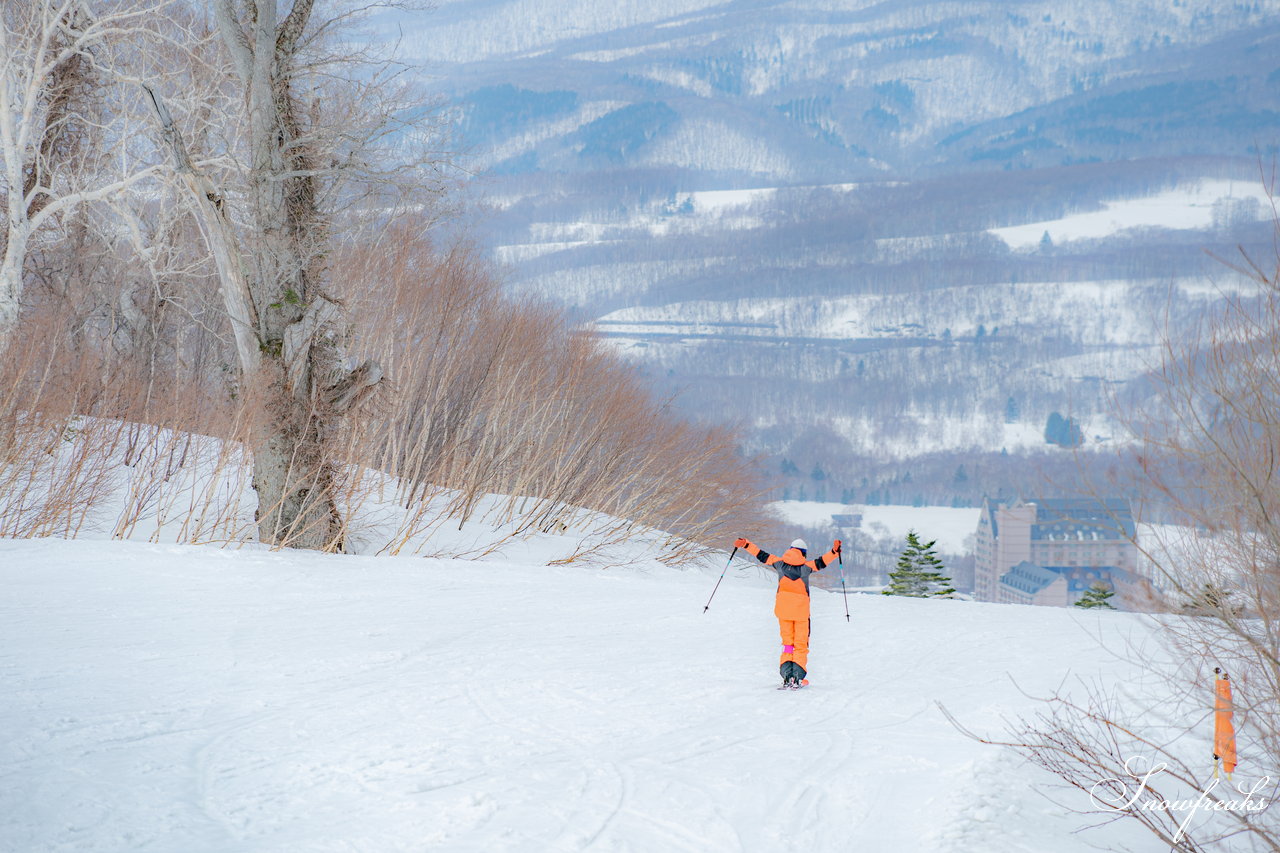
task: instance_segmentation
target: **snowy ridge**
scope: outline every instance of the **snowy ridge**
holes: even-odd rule
[[[722,122],[706,120],[686,119],[673,131],[670,137],[658,142],[648,151],[641,164],[655,166],[672,166],[685,169],[710,171],[725,169],[749,175],[771,176],[793,174],[795,170],[791,158],[787,153],[750,136],[736,128]]]
[[[702,610],[719,571],[681,572],[655,565],[618,571],[429,559],[350,557],[121,542],[0,540],[0,724],[0,795],[6,804],[0,847],[13,850],[254,851],[494,851],[617,849],[706,851],[877,850],[1075,853],[1123,844],[1136,853],[1163,849],[1129,826],[1073,835],[1090,820],[1052,805],[1034,790],[1051,779],[961,735],[943,720],[937,701],[976,730],[998,735],[1002,718],[1032,711],[1027,695],[1056,687],[1067,672],[1147,690],[1153,674],[1118,661],[1099,644],[1142,646],[1147,628],[1134,616],[852,595],[848,623],[837,595],[815,594],[810,690],[797,694],[775,692],[777,645],[771,582],[745,563],[730,571],[706,614]],[[1064,801],[1087,809],[1085,794],[1058,791]]]
[[[1185,68],[1187,53],[1276,21],[1280,6],[1274,1],[1230,6],[1199,0],[1170,4],[1139,0],[1082,7],[1053,0],[1016,5],[989,2],[827,3],[757,1],[724,5],[703,0],[602,4],[545,0],[464,0],[442,4],[430,13],[387,13],[375,21],[374,35],[401,42],[404,52],[429,64],[458,96],[495,82],[576,91],[584,103],[662,101],[683,117],[666,143],[630,162],[749,174],[766,168],[777,181],[815,174],[814,162],[830,168],[880,169],[904,153],[931,159],[928,150],[957,131],[1100,90],[1156,68]],[[476,152],[485,167],[509,160],[515,150],[536,151],[546,168],[578,170],[576,134],[593,119],[582,112],[567,126],[563,116],[504,129]],[[728,129],[699,135],[703,148],[690,144],[691,124]],[[974,140],[988,148],[1022,138],[998,133],[989,140]],[[781,155],[754,158],[750,140]],[[550,125],[560,142],[547,145]]]

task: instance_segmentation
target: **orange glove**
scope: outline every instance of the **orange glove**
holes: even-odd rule
[[[748,540],[744,538],[739,538],[735,540],[734,545],[735,548],[746,548],[749,544]]]
[[[836,539],[833,544],[832,551],[838,554],[841,552],[842,540]]]

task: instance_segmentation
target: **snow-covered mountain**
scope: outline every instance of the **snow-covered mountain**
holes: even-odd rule
[[[1240,3],[1128,0],[1113,3],[764,0],[597,4],[567,0],[453,0],[426,14],[384,18],[382,36],[400,38],[404,54],[429,63],[433,87],[448,94],[490,207],[483,233],[516,289],[570,303],[704,418],[746,420],[752,446],[806,473],[820,465],[841,487],[827,498],[862,499],[884,481],[905,476],[922,453],[961,456],[1043,447],[1043,425],[1055,410],[1076,417],[1092,445],[1116,440],[1115,393],[1150,366],[1167,325],[1174,332],[1242,283],[1208,255],[1270,250],[1267,158],[1280,146],[1280,0]]]
[[[405,55],[433,64],[444,88],[462,99],[464,125],[482,163],[502,164],[504,171],[593,171],[605,166],[720,172],[790,183],[912,170],[957,159],[1005,164],[1058,164],[1071,157],[1201,153],[1239,156],[1277,129],[1275,39],[1280,29],[1280,5],[1274,0],[1227,4],[1198,0],[1123,0],[1114,3],[998,2],[763,0],[592,4],[575,0],[452,0],[427,13],[389,20],[383,33],[400,38]]]

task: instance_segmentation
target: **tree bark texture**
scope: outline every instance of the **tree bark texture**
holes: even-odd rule
[[[253,483],[258,495],[259,536],[264,542],[310,548],[340,548],[341,521],[335,502],[332,445],[345,414],[382,376],[375,364],[348,371],[343,348],[343,316],[340,307],[323,293],[325,253],[330,239],[328,217],[318,203],[322,170],[315,127],[324,117],[306,113],[295,89],[296,47],[312,13],[312,0],[297,0],[281,22],[274,0],[218,0],[216,12],[223,41],[244,84],[247,118],[249,232],[244,257],[245,280],[259,352],[247,391],[258,402],[252,440]]]

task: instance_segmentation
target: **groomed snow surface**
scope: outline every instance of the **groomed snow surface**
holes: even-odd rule
[[[999,735],[1002,719],[1034,709],[1026,695],[1056,688],[1068,673],[1142,689],[1142,674],[1103,650],[1103,643],[1144,642],[1145,624],[1132,615],[850,595],[848,621],[839,595],[818,593],[813,605],[812,687],[799,693],[776,691],[778,646],[771,581],[743,560],[727,575],[707,613],[702,612],[723,564],[677,570],[653,564],[610,569],[440,559],[338,556],[126,542],[0,540],[0,849],[18,851],[629,851],[970,851],[978,853],[1164,849],[1137,829],[1122,825],[1072,834],[1091,820],[1052,803],[1035,789],[1054,781],[1010,753],[966,739],[943,719],[937,701],[978,731]],[[1057,789],[1061,804],[1087,809],[1085,794]]]

